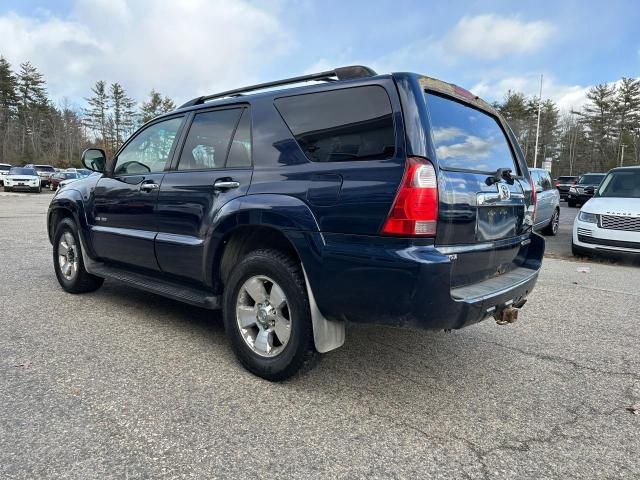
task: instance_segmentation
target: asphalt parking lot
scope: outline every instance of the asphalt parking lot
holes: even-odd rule
[[[51,194],[0,194],[0,304],[0,479],[62,478],[76,479],[141,478],[440,478],[444,479],[527,478],[640,478],[640,417],[628,409],[640,405],[640,268],[564,259],[564,253],[551,248],[536,288],[516,324],[500,327],[489,321],[453,333],[398,330],[377,327],[349,328],[345,347],[325,355],[314,370],[284,383],[272,384],[250,375],[233,359],[219,316],[108,281],[95,293],[79,296],[64,294],[54,278],[44,216]],[[569,215],[563,207],[563,230]]]

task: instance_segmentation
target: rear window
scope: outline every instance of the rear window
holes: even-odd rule
[[[575,180],[576,178],[577,177],[569,176],[559,176],[557,180],[561,182],[570,182]]]
[[[391,104],[385,89],[378,86],[366,86],[353,88],[320,92],[276,99],[275,104],[299,145],[309,160],[317,162],[334,162],[360,160],[387,159],[393,157],[395,150],[395,137]]]
[[[503,131],[495,118],[481,111],[453,100],[431,93],[426,93],[426,97],[429,111],[432,129],[432,136],[439,164],[445,168],[471,170],[485,172],[494,172],[500,168],[509,168],[516,172],[513,156],[508,142]]]
[[[6,165],[0,165],[0,171],[9,171],[11,167],[12,166]]]
[[[50,166],[41,166],[37,165],[33,167],[35,168],[34,169],[39,172],[55,172],[55,171],[54,167]]]

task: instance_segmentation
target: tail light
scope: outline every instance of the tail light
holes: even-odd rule
[[[437,179],[434,167],[428,160],[417,157],[408,157],[406,163],[404,175],[390,212],[383,226],[382,233],[390,235],[421,236],[435,236],[438,216],[438,196]]]
[[[554,180],[554,186],[557,187],[560,185],[560,181],[556,180],[555,182]]]
[[[530,178],[530,179],[532,191],[533,209],[533,213],[532,217],[533,221],[535,221],[537,206],[537,194],[533,177]]]

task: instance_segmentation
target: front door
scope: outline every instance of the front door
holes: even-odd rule
[[[113,161],[111,173],[98,180],[94,193],[94,201],[90,220],[93,246],[97,255],[105,260],[153,270],[158,270],[154,249],[154,242],[157,231],[156,204],[165,169],[169,164],[184,117],[180,116],[156,122],[139,131],[121,150]]]
[[[233,107],[196,113],[190,126],[175,169],[166,173],[160,190],[157,207],[158,233],[156,240],[156,254],[162,271],[201,283],[207,283],[205,257],[215,215],[222,206],[237,197],[246,195],[252,176],[250,114],[249,108]]]

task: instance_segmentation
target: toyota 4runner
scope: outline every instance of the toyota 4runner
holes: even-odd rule
[[[323,353],[343,345],[347,321],[427,329],[456,329],[493,317],[500,323],[512,322],[536,283],[545,241],[533,231],[536,193],[517,141],[505,121],[490,105],[462,88],[413,73],[377,74],[367,67],[353,66],[199,97],[141,127],[110,160],[97,148],[83,152],[84,166],[101,174],[79,180],[58,192],[51,202],[47,218],[56,276],[63,289],[72,294],[96,290],[106,278],[208,309],[221,309],[228,337],[239,360],[249,371],[273,381],[287,378]]]

